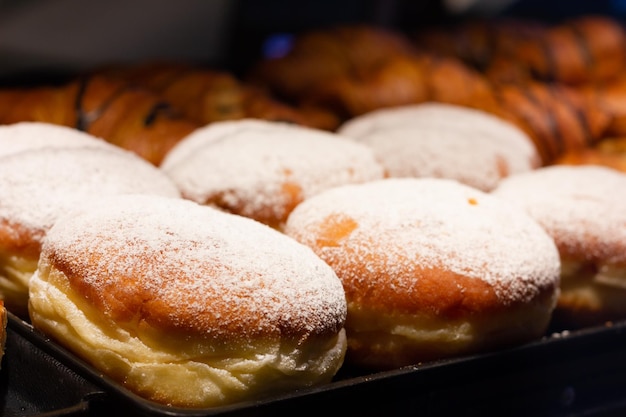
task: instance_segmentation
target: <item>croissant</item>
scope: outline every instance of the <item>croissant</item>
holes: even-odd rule
[[[608,137],[603,139],[592,147],[584,149],[576,150],[565,153],[554,161],[555,164],[580,165],[587,164],[606,166],[621,171],[626,172],[626,137]]]
[[[61,86],[48,86],[0,90],[0,123],[7,124],[25,121],[36,121],[69,126],[89,133],[137,154],[157,166],[164,156],[177,142],[197,128],[198,124],[183,118],[173,110],[171,106],[151,92],[131,86],[127,83],[101,76],[91,76],[79,78]]]
[[[592,16],[584,16],[567,22],[550,29],[539,42],[525,41],[517,48],[516,61],[525,64],[533,74],[540,79],[557,81],[568,84],[579,84],[612,78],[622,70],[626,63],[626,37],[622,26],[616,21],[608,17]]]
[[[420,50],[443,56],[458,58],[468,65],[485,74],[495,61],[503,56],[511,56],[522,41],[531,40],[537,40],[546,33],[547,27],[544,23],[522,19],[501,18],[497,19],[477,19],[442,26],[422,28],[411,35],[411,39]]]
[[[533,22],[503,20],[492,22],[477,21],[461,25],[446,32],[439,30],[430,30],[418,33],[414,38],[417,45],[430,51],[457,57],[481,71],[494,82],[519,82],[531,79],[576,85],[610,79],[620,73],[626,63],[626,36],[620,23],[610,17],[588,15],[569,20],[551,27]]]
[[[528,133],[534,141],[541,156],[544,164],[549,164],[565,153],[590,147],[597,143],[605,136],[607,128],[611,121],[611,117],[608,113],[597,107],[596,103],[588,99],[573,89],[562,84],[531,82],[523,85],[513,84],[497,86],[493,89],[502,112],[501,115],[517,125]]]
[[[333,109],[343,121],[379,108],[433,101],[469,106],[496,109],[490,85],[483,76],[465,66],[461,62],[451,58],[441,58],[420,54],[405,54],[390,57],[373,68],[360,70],[358,74],[354,74],[329,80],[319,87],[306,98],[306,102],[314,105]]]
[[[626,136],[626,75],[621,74],[609,81],[584,85],[578,88],[579,92],[590,100],[596,102],[597,106],[611,115],[612,119],[606,133],[610,137],[621,137]]]
[[[357,72],[370,69],[393,56],[413,53],[415,48],[407,38],[395,31],[368,25],[345,25],[303,33],[296,38],[290,51],[283,57],[262,60],[253,67],[247,77],[250,83],[267,88],[278,96],[290,102],[298,103],[329,80],[349,76]]]
[[[242,83],[234,76],[227,72],[183,63],[167,62],[149,62],[131,66],[119,66],[100,70],[96,73],[121,79],[129,83],[148,89],[159,96],[178,110],[187,118],[203,125],[218,121],[248,118],[281,121],[316,127],[320,124],[324,125],[328,121],[320,121],[311,114],[277,100],[260,88]]]

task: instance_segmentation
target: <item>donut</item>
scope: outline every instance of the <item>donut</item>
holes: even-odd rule
[[[115,146],[101,139],[84,132],[69,127],[40,122],[21,122],[13,124],[0,125],[0,157],[11,154],[28,150],[51,147],[97,147],[101,148],[114,149]]]
[[[7,309],[17,315],[25,316],[28,293],[28,280],[36,268],[42,241],[47,231],[60,215],[70,212],[96,197],[124,193],[150,193],[180,198],[180,193],[171,180],[158,169],[137,156],[121,149],[110,149],[83,147],[67,148],[40,148],[0,157],[0,299],[4,300]]]
[[[32,325],[59,342],[128,389],[151,401],[176,407],[209,408],[257,399],[329,382],[342,365],[346,347],[344,326],[347,310],[343,288],[335,272],[309,249],[278,231],[251,219],[228,213],[187,200],[148,195],[128,195],[117,197],[73,216],[64,216],[51,228],[43,244],[40,264],[31,281],[29,304]]]
[[[569,329],[603,324],[607,322],[626,318],[626,196],[626,174],[608,167],[591,165],[554,165],[531,172],[510,177],[500,183],[492,193],[517,205],[529,213],[553,237],[559,250],[562,265],[561,292],[553,317],[553,327]]]
[[[197,130],[182,140],[166,155],[160,167],[178,186],[183,197],[201,204],[210,205],[231,213],[251,218],[278,229],[282,227],[290,211],[303,200],[321,191],[334,186],[383,178],[383,171],[370,148],[357,144],[329,132],[284,123],[251,119],[217,122]]]
[[[517,173],[532,170],[540,165],[540,156],[530,137],[520,129],[502,119],[483,111],[451,104],[430,102],[376,110],[346,121],[336,132],[372,148],[389,177],[431,177],[457,180],[465,184],[484,191],[492,190],[501,178]]]
[[[284,233],[309,247],[333,268],[343,283],[348,305],[346,328],[348,343],[346,363],[358,368],[384,370],[497,349],[532,341],[542,336],[546,330],[557,299],[560,266],[558,253],[554,242],[538,223],[520,209],[482,191],[452,180],[433,178],[390,178],[367,183],[336,187],[304,201],[291,212]]]

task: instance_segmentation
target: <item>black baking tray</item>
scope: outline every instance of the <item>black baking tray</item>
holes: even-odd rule
[[[9,314],[7,342],[0,375],[2,394],[0,416],[108,416],[116,414],[128,416],[279,416],[303,413],[310,415],[334,415],[342,408],[351,416],[552,416],[626,416],[626,323],[620,322],[581,330],[554,332],[532,343],[484,354],[427,363],[385,372],[369,373],[343,368],[332,383],[263,400],[207,409],[186,409],[167,407],[138,397],[93,368],[16,316]]]

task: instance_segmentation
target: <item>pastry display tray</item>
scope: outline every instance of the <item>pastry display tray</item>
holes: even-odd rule
[[[128,416],[278,416],[305,413],[309,415],[333,415],[340,409],[352,416],[547,416],[609,416],[626,415],[626,323],[621,322],[582,330],[554,332],[535,342],[491,353],[423,364],[385,372],[371,373],[342,369],[333,382],[325,385],[259,401],[209,409],[184,409],[167,407],[140,398],[104,376],[40,333],[26,322],[10,314],[6,348],[0,372],[0,416],[110,416],[116,414]]]

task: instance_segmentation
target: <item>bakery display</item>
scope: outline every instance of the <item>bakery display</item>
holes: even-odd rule
[[[442,103],[424,103],[381,109],[353,118],[339,127],[338,133],[371,147],[389,177],[429,177],[453,179],[487,192],[495,187],[499,180],[509,175],[534,169],[541,165],[541,158],[531,138],[516,126],[486,112],[461,106]]]
[[[531,341],[541,337],[547,329],[558,294],[560,265],[558,252],[552,239],[533,219],[521,210],[491,195],[451,180],[410,178],[385,180],[334,188],[304,201],[289,216],[284,233],[311,248],[334,269],[344,285],[348,306],[346,329],[348,340],[347,362],[371,369],[390,369],[431,360],[486,351]]]
[[[626,45],[622,22],[611,17],[586,15],[554,22],[503,18],[446,22],[445,28],[412,27],[408,19],[400,31],[389,25],[342,24],[259,38],[252,27],[246,37],[278,46],[247,68],[203,62],[159,61],[112,62],[63,74],[25,74],[0,86],[0,301],[8,318],[8,381],[29,379],[12,361],[29,355],[12,336],[19,330],[32,345],[95,376],[98,396],[73,391],[78,401],[115,403],[129,388],[132,406],[149,407],[140,414],[195,415],[257,411],[258,404],[295,412],[336,399],[359,399],[356,414],[385,415],[389,402],[373,405],[379,388],[394,392],[397,409],[445,409],[443,397],[456,396],[468,410],[491,406],[495,387],[501,404],[511,404],[505,394],[515,390],[517,400],[536,387],[517,388],[532,381],[549,386],[540,399],[572,412],[591,396],[599,403],[612,394],[614,377],[602,387],[586,375],[618,374],[625,321],[620,209],[623,184],[613,178],[626,170]],[[258,280],[221,288],[218,298],[199,285],[191,296],[163,298],[143,291],[141,308],[129,295],[167,269],[168,279],[210,269],[201,257],[189,268],[174,243],[146,243],[151,255],[137,252],[135,231],[147,242],[171,226],[203,230],[195,213],[208,212],[222,239],[233,242],[227,255],[221,242],[210,250],[229,259],[229,274],[252,254],[266,261],[283,256],[300,269],[313,254],[275,252],[273,237],[280,233],[309,247],[338,277],[346,297],[345,336],[339,312],[327,328],[293,328],[291,318],[309,314],[307,303],[319,293],[289,294],[292,274],[278,266],[272,287],[260,281],[264,265],[254,258],[246,273]],[[279,334],[241,333],[249,345],[226,339],[247,328],[249,309],[223,302],[232,291],[249,291],[257,316],[269,322],[280,308]],[[522,198],[536,210],[561,195],[562,199],[545,209],[567,233],[584,232],[564,244],[560,230],[547,228],[529,212],[522,222],[516,202]],[[212,296],[207,311],[221,323],[196,334],[201,315],[192,320],[185,300]],[[499,186],[536,175],[537,180],[508,200]],[[116,235],[101,230],[105,221],[122,222],[139,216],[141,229],[120,227]],[[36,292],[33,324],[27,310],[31,278],[39,263]],[[89,280],[107,269],[115,278],[102,291]],[[223,45],[242,64],[249,49]],[[575,387],[575,397],[553,392],[554,387]],[[162,201],[182,207],[159,216]],[[41,414],[67,406],[48,400]],[[123,275],[117,261],[137,260]],[[457,376],[472,375],[480,368],[481,384]],[[586,350],[594,342],[603,359],[597,359]],[[194,250],[207,243],[205,237],[194,239]],[[210,279],[216,283],[229,276],[221,272]],[[86,236],[106,243],[77,242]],[[563,178],[547,178],[548,172],[562,172]],[[531,378],[523,364],[538,368]],[[163,196],[120,197],[119,193]],[[120,162],[111,166],[95,154]],[[40,264],[41,246],[49,248]],[[270,292],[274,303],[261,303]]]
[[[37,267],[42,240],[59,216],[73,212],[97,197],[131,193],[147,193],[179,198],[180,194],[175,185],[157,168],[134,154],[118,149],[106,149],[98,147],[49,148],[31,150],[0,157],[0,297],[11,312],[21,316],[26,316],[29,278]]]
[[[176,184],[185,198],[257,220],[278,229],[282,227],[292,209],[305,199],[326,189],[339,185],[363,182],[383,178],[383,168],[375,159],[373,151],[365,145],[358,144],[326,131],[277,122],[249,119],[215,123],[199,129],[185,138],[167,154],[160,167]]]
[[[345,330],[346,302],[341,283],[331,268],[309,249],[277,231],[250,219],[226,213],[182,199],[133,195],[101,201],[78,214],[62,218],[51,228],[43,245],[40,264],[31,281],[29,306],[32,324],[127,388],[150,400],[175,407],[207,408],[257,399],[329,382],[342,364],[346,346]]]
[[[606,167],[589,165],[563,165],[548,167],[504,179],[493,192],[497,196],[508,200],[522,208],[538,221],[553,238],[559,249],[562,265],[560,298],[554,314],[554,321],[563,328],[576,328],[601,324],[607,321],[623,319],[626,315],[624,300],[626,293],[623,280],[626,264],[626,230],[625,226],[626,201],[623,190],[626,186],[626,174]]]

